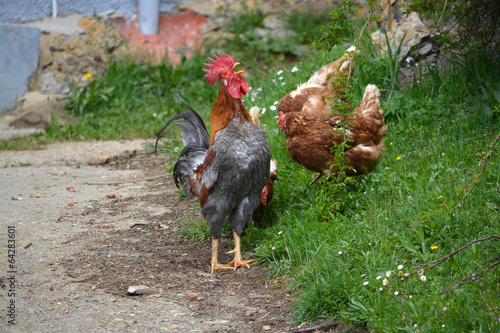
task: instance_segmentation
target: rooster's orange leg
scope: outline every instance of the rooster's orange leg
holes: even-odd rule
[[[226,252],[229,254],[234,253],[235,255],[234,259],[229,263],[229,265],[233,265],[235,269],[239,267],[249,267],[249,264],[255,260],[253,259],[244,261],[243,259],[242,261],[241,251],[240,249],[241,245],[240,238],[237,233],[233,230],[233,236],[235,243],[235,247],[232,251]]]
[[[220,264],[218,262],[218,243],[219,239],[217,238],[212,238],[212,250],[211,269],[211,273],[212,273],[217,269],[231,269],[232,267],[228,265]]]

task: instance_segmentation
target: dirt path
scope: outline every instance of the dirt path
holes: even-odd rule
[[[183,214],[193,215],[193,200],[180,200],[171,176],[165,176],[164,160],[144,153],[144,141],[54,143],[43,150],[15,152],[0,152],[0,245],[0,331],[27,332],[234,332],[285,331],[293,326],[286,318],[290,312],[290,295],[267,278],[261,267],[254,265],[249,269],[209,273],[210,244],[176,236],[185,221]],[[14,273],[9,273],[7,246],[9,231],[15,235]],[[98,152],[116,157],[104,166],[90,166],[87,161]],[[153,290],[151,295],[127,296],[127,287],[146,284]],[[7,304],[15,300],[15,326],[8,326]],[[9,296],[12,274],[15,278],[15,296]],[[231,240],[222,241],[222,251],[231,249]],[[115,185],[91,185],[96,182],[122,182]],[[30,198],[31,191],[40,194],[40,198]],[[229,255],[223,255],[221,261],[230,261]],[[149,181],[136,181],[147,178],[155,178]],[[67,190],[72,185],[74,192]]]

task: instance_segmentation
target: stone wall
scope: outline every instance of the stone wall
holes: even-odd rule
[[[52,0],[0,0],[0,22],[5,23],[20,23],[40,19],[52,15]],[[136,0],[57,0],[57,9],[58,13],[76,13],[88,15],[98,14],[102,15],[112,12],[117,12],[126,15],[133,15],[136,11]],[[163,12],[170,12],[179,0],[160,0],[160,10]]]

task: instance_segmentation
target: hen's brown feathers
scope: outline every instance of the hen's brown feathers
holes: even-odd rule
[[[307,82],[298,86],[297,89],[289,93],[282,98],[278,105],[278,110],[284,113],[293,112],[300,112],[307,115],[318,116],[327,116],[331,114],[331,104],[340,102],[341,100],[337,98],[331,99],[326,98],[330,96],[341,96],[345,92],[343,84],[338,83],[333,87],[331,83],[340,76],[345,77],[354,75],[354,61],[357,54],[359,54],[355,47],[350,47],[343,56],[334,62],[326,65],[313,74]]]
[[[280,118],[278,122],[286,134],[286,145],[291,157],[296,161],[310,170],[324,174],[341,171],[330,167],[337,161],[331,151],[334,142],[340,144],[344,139],[340,131],[341,116],[327,116],[320,117],[308,115],[298,112],[280,113]],[[374,166],[378,164],[383,154],[385,147],[382,140],[387,131],[387,125],[384,124],[383,111],[380,106],[379,95],[379,89],[373,85],[368,85],[359,107],[354,110],[355,115],[348,119],[348,127],[346,133],[348,137],[348,144],[351,148],[346,151],[345,160],[347,167],[352,165],[353,169],[346,167],[344,171],[350,176],[365,174],[371,171]]]

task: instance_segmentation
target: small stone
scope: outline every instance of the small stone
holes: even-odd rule
[[[271,330],[271,326],[267,325],[266,325],[261,328],[265,331],[267,331]]]
[[[254,315],[254,312],[252,311],[248,311],[245,313],[245,317],[250,317]]]
[[[68,206],[74,206],[74,203],[68,203]]]
[[[48,240],[48,237],[46,236],[44,236],[40,239],[44,240]]]
[[[94,156],[89,160],[89,164],[92,165],[101,165],[106,163],[109,161],[109,157],[100,153]]]
[[[133,295],[152,294],[153,292],[153,290],[147,286],[145,285],[140,285],[138,286],[129,286],[128,291],[127,289],[128,294]]]
[[[41,196],[39,193],[35,192],[31,192],[30,197],[33,198],[40,198]]]
[[[60,309],[62,310],[60,311],[66,311],[68,309],[64,307]]]
[[[66,189],[69,191],[73,189],[74,191],[74,186],[66,186]]]
[[[307,323],[303,322],[305,323],[300,324],[297,328],[300,330],[305,329],[308,327]]]
[[[109,198],[114,198],[117,196],[114,194],[107,194],[106,197]]]
[[[110,228],[111,226],[111,224],[107,223],[103,223],[102,226],[104,228]]]
[[[196,295],[189,294],[187,295],[186,296],[188,300],[192,300],[195,299],[196,301],[197,297]]]

